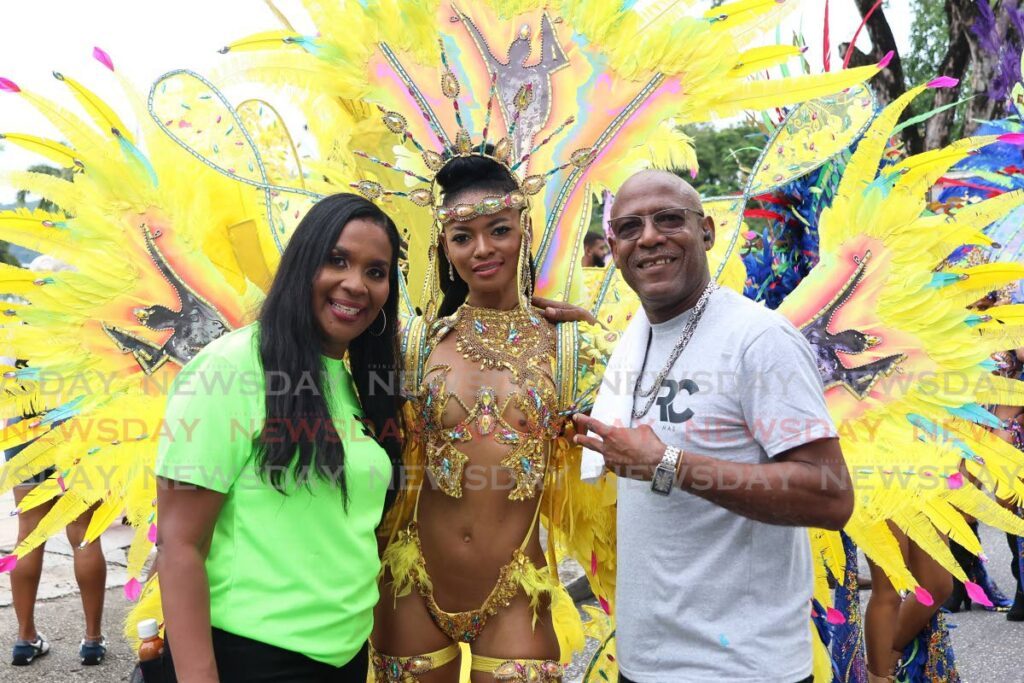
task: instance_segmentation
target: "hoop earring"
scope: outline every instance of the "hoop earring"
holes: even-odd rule
[[[382,327],[379,333],[374,333],[371,331],[369,332],[371,336],[378,337],[382,336],[386,329],[387,325],[387,321],[386,314],[382,308],[381,314],[384,318]]]

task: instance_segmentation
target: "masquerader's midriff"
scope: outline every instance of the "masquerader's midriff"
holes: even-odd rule
[[[492,590],[502,569],[529,534],[530,538],[524,551],[539,569],[545,565],[538,529],[531,529],[538,500],[509,501],[507,487],[474,489],[467,486],[461,498],[453,498],[427,485],[421,492],[418,527],[425,563],[433,585],[434,597],[440,607],[449,613],[479,608]]]
[[[485,368],[463,357],[455,347],[455,334],[440,339],[427,360],[421,397],[420,426],[428,451],[427,473],[419,495],[417,514],[418,532],[424,562],[433,586],[433,598],[439,608],[449,613],[480,609],[519,549],[539,568],[546,564],[540,542],[537,518],[552,435],[558,422],[552,415],[554,395],[547,368],[541,363],[539,370],[517,375],[504,368]],[[437,449],[446,446],[460,470],[447,479]]]

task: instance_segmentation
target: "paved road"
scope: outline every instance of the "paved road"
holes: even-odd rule
[[[37,621],[50,640],[53,648],[50,654],[30,667],[20,669],[9,666],[8,652],[16,633],[13,609],[0,599],[0,680],[6,683],[65,682],[102,682],[127,681],[134,663],[132,653],[120,637],[122,623],[128,606],[119,587],[108,591],[104,628],[111,644],[107,662],[99,667],[82,667],[76,657],[82,628],[78,596],[72,593],[41,601],[37,607]],[[1024,683],[1024,623],[1008,623],[1003,614],[975,610],[949,616],[950,623],[956,626],[952,633],[961,675],[964,683]],[[1009,554],[1005,541],[999,532],[983,528],[982,539],[990,560],[989,569],[1007,593],[1013,584],[1009,572]],[[569,681],[578,681],[582,668],[583,656],[570,671]],[[124,570],[116,563],[111,563],[111,573]],[[60,554],[57,547],[50,555]]]
[[[1024,622],[1007,622],[1004,614],[977,609],[947,616],[950,626],[956,626],[951,632],[959,670],[964,683],[1024,683]],[[1012,597],[1014,584],[1010,571],[1010,553],[1003,533],[987,527],[982,527],[980,534],[984,549],[989,558],[988,568],[1003,592]]]
[[[10,667],[10,649],[16,637],[16,628],[13,610],[10,606],[0,608],[0,679],[6,683],[104,683],[128,680],[134,664],[134,654],[121,636],[121,623],[128,608],[121,587],[107,590],[107,608],[104,619],[104,629],[108,639],[108,655],[104,663],[98,666],[81,666],[77,656],[83,628],[80,603],[76,594],[38,602],[36,612],[36,622],[51,644],[51,652],[28,667]]]

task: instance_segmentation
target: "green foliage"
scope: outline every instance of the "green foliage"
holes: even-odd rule
[[[694,186],[703,197],[718,196],[738,193],[742,190],[747,174],[755,163],[765,143],[764,135],[758,127],[744,123],[725,128],[718,128],[705,124],[686,126],[683,131],[693,138],[700,168]]]
[[[9,243],[0,240],[0,263],[14,266],[18,266],[19,264],[17,260],[9,251]]]
[[[604,206],[603,197],[598,197],[594,202],[592,208],[590,220],[588,228],[588,232],[592,232],[604,235],[603,222],[603,214]]]
[[[949,23],[943,0],[912,0],[912,9],[913,21],[910,34],[910,48],[905,54],[901,54],[907,88],[911,88],[940,76],[939,70],[949,44]],[[927,90],[915,99],[908,108],[910,115],[924,114],[934,108],[935,91]],[[956,107],[950,139],[958,139],[964,135],[964,106]],[[971,66],[968,66],[968,72],[961,75],[954,74],[964,82],[969,82]]]
[[[56,177],[71,181],[73,173],[71,169],[65,168],[59,168],[44,164],[37,164],[26,169],[30,172],[39,173]],[[59,207],[55,203],[44,197],[39,202],[38,208],[44,211],[51,212],[59,211]],[[16,201],[17,205],[23,207],[27,205],[27,199],[30,194],[28,190],[21,189],[16,196]]]
[[[913,87],[938,76],[937,70],[949,43],[949,28],[943,2],[939,0],[912,0],[912,13],[914,17],[910,37],[911,41],[910,50],[901,57],[908,87]]]

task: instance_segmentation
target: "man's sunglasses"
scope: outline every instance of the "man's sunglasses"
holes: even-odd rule
[[[705,214],[701,211],[694,209],[682,207],[664,209],[648,215],[627,215],[614,218],[609,221],[609,225],[612,235],[617,239],[627,241],[636,241],[642,234],[648,217],[658,232],[664,235],[669,235],[681,232],[685,226],[687,213],[692,213],[703,218]]]

